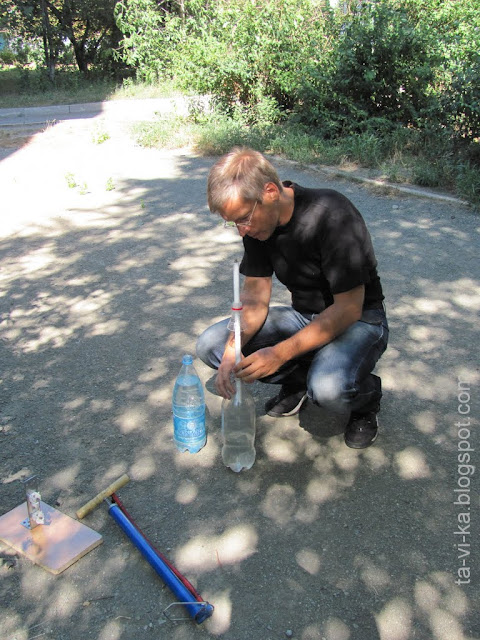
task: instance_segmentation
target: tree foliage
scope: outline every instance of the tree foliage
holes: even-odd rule
[[[419,131],[435,130],[460,145],[471,145],[478,150],[480,134],[480,0],[344,0],[333,10],[328,0],[118,0],[0,0],[3,27],[15,30],[24,37],[43,37],[46,64],[53,70],[63,52],[71,46],[78,68],[85,72],[94,65],[112,64],[113,55],[133,70],[140,79],[154,82],[172,78],[182,89],[211,94],[227,113],[240,113],[246,122],[275,122],[288,117],[318,131],[322,138],[369,131],[379,135],[400,126]]]
[[[1,0],[0,8],[4,17],[2,21],[4,29],[27,40],[41,39],[43,46],[45,63],[51,80],[53,80],[56,66],[62,54],[71,47],[79,70],[86,74],[91,66],[101,61],[104,66],[108,64],[107,56],[103,55],[117,45],[121,35],[114,18],[114,8],[117,0],[103,0],[99,2],[92,0],[18,0],[14,2],[10,0]]]
[[[201,0],[184,0],[171,6],[168,11],[153,0],[125,0],[117,4],[117,21],[125,36],[122,44],[125,61],[136,66],[138,75],[143,79],[154,80],[165,77],[175,77],[182,86],[196,91],[213,93],[224,106],[232,109],[239,105],[250,105],[259,116],[266,110],[292,110],[296,104],[305,60],[312,59],[325,44],[325,22],[324,3],[314,0],[220,0],[212,3]]]
[[[178,37],[176,31],[179,26],[178,15],[171,11],[170,3],[159,3],[154,0],[125,0],[116,3],[115,14],[116,22],[124,37],[120,43],[118,55],[129,65],[137,70],[138,77],[148,81],[153,82],[162,77],[171,76],[173,66],[176,58]]]
[[[426,31],[416,29],[406,10],[400,6],[393,6],[385,1],[368,4],[353,16],[343,33],[336,51],[334,71],[329,83],[335,96],[340,96],[343,104],[352,104],[369,118],[384,117],[391,121],[409,124],[423,116],[429,105],[428,87],[432,81],[435,64],[435,55],[432,50],[432,39]]]

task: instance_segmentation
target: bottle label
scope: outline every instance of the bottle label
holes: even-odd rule
[[[179,442],[190,443],[193,441],[200,440],[205,437],[205,417],[203,416],[199,418],[191,419],[174,416],[174,434],[175,440]]]

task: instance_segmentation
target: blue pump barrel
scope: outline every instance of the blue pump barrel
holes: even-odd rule
[[[198,625],[212,615],[214,607],[207,602],[199,602],[192,600],[193,596],[187,588],[157,554],[154,550],[121,510],[117,504],[113,503],[109,508],[109,514],[117,523],[128,537],[142,554],[147,561],[167,585],[182,604]]]

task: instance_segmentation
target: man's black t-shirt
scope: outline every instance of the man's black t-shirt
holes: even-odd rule
[[[380,308],[384,297],[376,268],[377,264],[369,232],[360,213],[346,197],[334,190],[305,188],[286,180],[283,185],[294,189],[294,209],[292,217],[286,225],[278,227],[270,238],[263,242],[246,236],[243,240],[245,252],[239,271],[245,276],[268,277],[275,273],[279,281],[287,287],[292,296],[292,306],[298,311],[308,313],[319,313],[333,303],[333,295],[348,291],[362,284],[365,288],[364,309]]]

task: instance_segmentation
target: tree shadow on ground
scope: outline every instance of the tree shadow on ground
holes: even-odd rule
[[[390,347],[377,368],[384,381],[383,429],[377,445],[362,452],[345,448],[339,424],[327,426],[315,406],[284,422],[264,415],[262,406],[272,389],[257,383],[252,388],[257,401],[257,462],[248,473],[235,475],[221,466],[219,424],[220,399],[209,392],[211,372],[195,363],[208,391],[209,437],[206,448],[194,456],[173,451],[170,396],[183,353],[194,352],[196,335],[214,321],[230,313],[232,260],[241,256],[240,240],[208,212],[204,200],[206,177],[211,160],[178,154],[166,158],[157,178],[131,178],[129,162],[101,207],[91,194],[45,219],[4,237],[0,247],[3,292],[0,299],[1,405],[0,513],[22,502],[20,478],[34,472],[40,476],[43,499],[69,514],[125,471],[133,480],[120,492],[128,508],[154,544],[167,553],[216,608],[215,616],[201,627],[208,636],[239,640],[280,637],[289,628],[302,640],[391,640],[459,638],[478,633],[474,607],[478,585],[455,584],[459,562],[454,546],[458,511],[451,498],[456,487],[458,379],[477,385],[479,373],[470,347],[477,339],[478,281],[473,277],[475,220],[468,211],[455,210],[455,222],[448,207],[406,199],[398,201],[347,184],[330,183],[321,176],[280,165],[281,174],[308,186],[319,183],[343,190],[364,213],[372,233],[387,297],[391,332]],[[127,639],[149,628],[173,640],[190,640],[197,632],[192,624],[166,624],[161,612],[173,599],[108,517],[101,506],[87,518],[87,524],[104,535],[105,543],[56,579],[21,558],[0,586],[5,635],[29,638],[37,624],[57,636]],[[285,295],[276,284],[274,300],[284,303]]]

